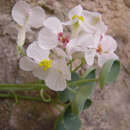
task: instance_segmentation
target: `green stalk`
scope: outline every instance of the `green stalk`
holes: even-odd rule
[[[95,82],[99,80],[97,79],[87,79],[89,80],[84,79],[83,80],[79,80],[68,83],[68,86],[73,87],[71,86],[76,86],[81,84],[91,82]]]
[[[75,72],[83,66],[83,64],[85,64],[84,58],[81,58],[81,64],[75,68],[72,72]]]
[[[38,91],[42,89],[48,89],[46,85],[42,84],[0,84],[0,92],[1,90],[4,91],[17,91],[32,90],[38,90]],[[79,80],[68,83],[68,86],[72,87],[71,86],[79,85],[83,83],[91,82],[95,82],[99,79],[87,79],[89,80],[84,79],[83,80]]]
[[[71,87],[67,86],[67,89],[73,93],[76,94],[77,92],[73,89]]]
[[[80,65],[75,68],[72,72],[76,72],[80,67],[82,67],[83,64],[81,63]]]
[[[40,101],[44,102],[43,101],[42,99],[38,97],[24,96],[17,95],[18,100],[19,99],[28,100]],[[8,94],[0,94],[0,98],[7,98],[14,99],[14,95]]]
[[[3,90],[7,91],[5,90],[18,91],[31,90],[36,90],[47,89],[47,87],[43,84],[0,84],[0,90],[1,90],[5,91]]]

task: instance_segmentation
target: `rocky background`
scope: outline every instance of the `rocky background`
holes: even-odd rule
[[[130,130],[130,0],[25,0],[35,4],[39,4],[47,11],[48,15],[52,14],[57,16],[62,20],[64,20],[67,13],[70,9],[80,3],[85,9],[93,11],[97,11],[103,14],[103,18],[105,22],[108,26],[108,34],[112,35],[117,41],[118,45],[117,54],[119,55],[122,65],[120,76],[119,76],[117,81],[110,86],[106,86],[102,92],[99,87],[96,87],[95,91],[92,96],[94,102],[91,108],[81,114],[82,126],[81,130]],[[46,104],[37,102],[25,101],[21,101],[17,105],[14,100],[0,99],[0,130],[53,130],[53,123],[57,114],[51,105]],[[16,49],[16,43],[17,27],[11,17],[11,9],[17,0],[0,0],[0,83],[21,83],[30,82],[34,81],[34,77],[29,73],[24,72],[19,69],[18,64],[18,57]],[[28,36],[27,43],[32,41],[36,37],[32,37],[33,31],[32,34],[27,34]],[[24,95],[29,94],[28,92]]]

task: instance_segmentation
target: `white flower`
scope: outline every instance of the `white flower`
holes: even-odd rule
[[[111,59],[118,59],[118,56],[113,52],[115,51],[117,47],[117,43],[116,42],[111,36],[107,35],[103,35],[103,37],[101,34],[101,37],[97,44],[97,47],[92,49],[92,48],[86,50],[85,53],[85,58],[88,65],[93,65],[94,61],[94,57],[97,56],[98,56],[98,65],[101,66],[108,60]]]
[[[86,61],[88,65],[93,65],[94,61],[94,57],[97,56],[98,56],[98,65],[101,66],[108,60],[111,59],[116,59],[118,58],[116,54],[113,52],[115,51],[117,47],[117,43],[116,42],[111,36],[107,35],[99,35],[85,34],[83,35],[82,35],[74,39],[70,40],[70,42],[68,43],[66,48],[67,52],[68,55],[71,60],[72,58],[72,54],[78,52],[82,52],[84,55]]]
[[[106,32],[107,28],[107,27],[102,20],[101,14],[96,12],[92,12],[85,10],[84,11],[81,5],[79,5],[71,9],[68,15],[68,16],[70,20],[71,21],[69,21],[63,24],[68,25],[74,25],[75,28],[81,28],[87,32],[88,33],[97,33],[102,34]]]
[[[20,25],[19,33],[18,34],[18,45],[21,46],[24,44],[25,39],[25,35],[26,31],[29,31],[31,27],[38,28],[42,26],[43,26],[43,22],[45,18],[45,13],[43,9],[39,6],[32,7],[28,4],[25,2],[21,0],[17,2],[14,6],[12,10],[12,16],[15,22],[19,25]]]
[[[25,70],[26,71],[32,71],[33,75],[38,78],[42,80],[45,80],[46,85],[51,89],[57,91],[63,91],[66,87],[66,80],[70,80],[71,79],[71,75],[70,74],[69,69],[65,60],[66,59],[56,59],[52,61],[53,60],[49,59],[49,51],[44,49],[41,49],[36,42],[33,42],[27,49],[27,56],[22,57],[19,64],[21,69]]]
[[[44,24],[45,28],[41,29],[40,33],[39,31],[38,42],[39,46],[44,49],[52,49],[56,47],[57,45],[61,45],[66,46],[66,45],[68,42],[68,38],[63,35],[63,29],[61,21],[58,18],[54,17],[51,17],[47,18],[44,22]]]
[[[72,59],[72,54],[76,52],[81,52],[85,53],[88,48],[96,48],[97,44],[97,43],[99,40],[99,36],[98,35],[94,35],[85,33],[81,35],[79,35],[79,37],[69,40],[71,41],[67,44],[66,49],[67,53],[70,59]]]

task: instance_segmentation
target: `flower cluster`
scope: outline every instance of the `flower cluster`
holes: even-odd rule
[[[13,18],[19,26],[18,39],[17,44],[21,49],[24,44],[26,36],[26,32],[31,30],[33,28],[40,28],[38,35],[37,40],[29,45],[26,51],[26,56],[23,56],[20,60],[20,68],[26,71],[32,71],[33,75],[41,80],[44,80],[46,85],[51,89],[55,91],[62,91],[67,87],[66,81],[71,79],[70,62],[76,59],[75,54],[80,53],[87,63],[85,64],[90,66],[94,64],[94,58],[98,56],[98,65],[101,66],[109,59],[118,59],[118,56],[113,52],[117,49],[117,44],[115,40],[110,36],[106,34],[107,28],[103,21],[100,13],[96,12],[91,12],[83,9],[81,5],[79,5],[70,10],[68,14],[68,22],[61,22],[56,16],[51,16],[47,17],[44,10],[41,7],[37,6],[34,7],[23,1],[18,1],[14,6],[12,10],[12,16]],[[66,26],[70,28],[68,32],[64,31]]]

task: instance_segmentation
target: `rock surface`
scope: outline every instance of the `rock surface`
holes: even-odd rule
[[[106,86],[102,92],[97,86],[92,96],[93,102],[94,102],[91,108],[81,114],[82,123],[83,123],[81,130],[130,130],[130,68],[130,15],[129,0],[67,0],[27,0],[25,1],[32,2],[35,4],[40,4],[47,11],[48,15],[53,14],[60,18],[60,19],[64,20],[67,13],[70,9],[78,4],[80,4],[86,9],[93,11],[97,11],[103,14],[103,18],[105,22],[108,26],[108,34],[112,35],[118,42],[118,48],[117,53],[121,60],[122,66],[120,75],[117,81],[109,86]],[[54,111],[51,106],[41,103],[22,101],[17,105],[13,100],[4,100],[0,99],[0,130],[53,130],[52,126],[55,119],[56,114],[54,114]],[[17,26],[13,21],[11,17],[11,9],[17,0],[0,0],[0,83],[22,83],[34,81],[34,77],[29,73],[24,72],[19,69],[18,64],[18,57],[16,49],[16,42]],[[27,39],[31,43],[32,37]],[[47,126],[51,126],[48,129]]]

